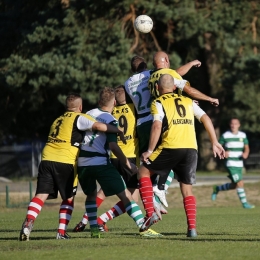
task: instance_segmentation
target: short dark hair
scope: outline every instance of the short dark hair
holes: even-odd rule
[[[146,69],[147,69],[147,65],[144,59],[145,58],[143,58],[139,56],[134,56],[131,60],[131,68],[133,72],[140,72]]]

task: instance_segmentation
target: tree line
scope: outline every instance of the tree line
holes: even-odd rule
[[[200,106],[210,115],[218,134],[227,129],[229,118],[235,115],[241,119],[242,129],[250,134],[253,140],[259,138],[260,128],[260,72],[259,38],[260,28],[259,14],[260,5],[258,1],[241,0],[237,1],[221,0],[180,0],[170,1],[166,0],[134,1],[124,0],[120,1],[112,0],[101,1],[81,0],[48,0],[44,1],[22,0],[0,0],[0,83],[1,87],[0,102],[0,142],[9,135],[13,135],[21,139],[39,136],[45,139],[52,121],[64,111],[63,103],[68,92],[79,92],[84,100],[84,111],[96,106],[98,89],[104,86],[116,86],[123,83],[131,75],[130,60],[133,55],[143,56],[148,62],[149,68],[153,69],[151,56],[159,49],[168,52],[173,70],[194,59],[199,59],[202,63],[201,68],[193,68],[183,77],[189,80],[192,86],[206,94],[220,99],[220,105],[217,109],[206,102],[200,102]],[[216,164],[212,158],[205,132],[198,123],[197,132],[201,156],[200,163],[202,168],[214,168]],[[141,14],[147,14],[153,19],[154,27],[150,34],[141,34],[134,30],[133,24],[135,17]]]

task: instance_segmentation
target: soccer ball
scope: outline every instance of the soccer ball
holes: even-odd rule
[[[153,22],[151,18],[147,15],[142,15],[138,16],[135,20],[134,25],[136,30],[142,33],[148,33],[152,30],[153,26]]]

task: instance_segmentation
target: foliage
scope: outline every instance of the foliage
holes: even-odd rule
[[[226,130],[228,118],[234,115],[241,117],[243,130],[259,135],[260,129],[258,122],[260,117],[259,102],[259,60],[259,15],[260,5],[257,1],[243,0],[236,1],[224,0],[213,1],[209,0],[181,0],[121,1],[109,0],[103,1],[77,0],[50,0],[44,1],[0,0],[0,19],[2,26],[0,32],[0,79],[1,89],[0,104],[2,108],[0,112],[0,136],[9,133],[24,137],[30,137],[37,133],[45,136],[53,119],[62,112],[65,95],[72,90],[81,93],[85,101],[85,111],[96,104],[98,89],[106,85],[115,86],[124,82],[131,75],[129,63],[131,57],[136,54],[144,56],[147,60],[149,67],[152,67],[152,54],[159,49],[169,53],[172,68],[177,68],[182,64],[198,58],[202,61],[202,67],[198,69],[193,68],[185,77],[193,86],[205,93],[220,99],[220,107],[216,109],[202,102],[201,106],[210,114],[217,129]],[[140,34],[132,28],[136,15],[147,14],[154,20],[154,28],[150,34]]]

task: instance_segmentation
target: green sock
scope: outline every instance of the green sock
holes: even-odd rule
[[[141,227],[143,223],[144,219],[144,216],[139,206],[133,201],[130,202],[130,203],[125,206],[126,211],[129,216],[133,219],[138,227]]]
[[[164,187],[165,191],[167,191],[174,177],[174,172],[171,170],[168,176]]]
[[[242,204],[247,203],[246,195],[244,189],[245,188],[237,188],[237,193]]]
[[[89,220],[90,227],[96,227],[97,225],[97,206],[96,201],[87,201],[85,202],[86,212],[88,216],[88,222]]]

